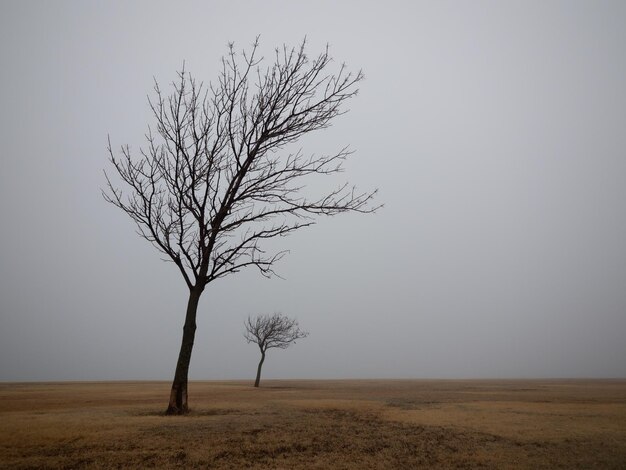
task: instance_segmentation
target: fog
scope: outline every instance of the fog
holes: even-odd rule
[[[328,43],[335,61],[366,74],[358,95],[329,129],[307,136],[301,144],[305,153],[330,153],[348,144],[355,152],[342,176],[364,190],[379,188],[378,202],[386,205],[374,215],[347,214],[325,219],[271,245],[291,252],[275,268],[282,278],[265,279],[252,269],[208,285],[201,300],[190,377],[194,379],[254,379],[259,352],[242,337],[244,319],[251,314],[279,312],[296,318],[311,335],[285,351],[269,351],[263,378],[399,378],[626,377],[626,27],[626,3],[617,1],[322,2],[34,2],[0,2],[0,221],[0,381],[172,379],[180,343],[187,291],[178,270],[136,233],[131,219],[102,199],[108,134],[115,148],[127,143],[137,152],[152,121],[146,98],[156,78],[165,89],[182,66],[206,83],[216,79],[228,41],[247,49],[259,34],[262,53],[270,59],[274,46],[298,44],[306,35],[312,56]]]

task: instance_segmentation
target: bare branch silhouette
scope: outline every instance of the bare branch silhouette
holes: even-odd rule
[[[118,182],[114,182],[106,172],[107,189],[103,192],[105,199],[128,214],[138,227],[138,232],[177,266],[190,292],[181,348],[168,409],[169,413],[185,413],[187,409],[187,378],[196,325],[195,320],[198,301],[207,283],[249,267],[256,267],[263,276],[273,276],[275,264],[286,252],[268,252],[263,247],[264,240],[286,235],[314,223],[317,215],[334,215],[346,212],[374,213],[373,199],[376,192],[361,192],[346,183],[332,190],[314,197],[304,195],[305,178],[308,192],[314,185],[314,178],[339,173],[351,152],[345,148],[334,154],[319,156],[287,151],[288,146],[305,134],[328,127],[334,118],[345,112],[342,105],[357,94],[357,85],[363,78],[362,72],[350,73],[342,64],[334,74],[328,71],[331,61],[328,48],[312,60],[305,54],[305,41],[298,47],[276,49],[273,63],[262,69],[257,40],[249,51],[238,55],[231,43],[216,82],[207,86],[198,82],[183,68],[167,96],[155,81],[154,96],[148,101],[157,124],[146,133],[147,145],[136,154],[124,145],[116,156],[109,139],[108,154]]]
[[[261,353],[261,358],[258,365],[256,378],[254,386],[259,387],[262,366],[265,360],[267,350],[273,348],[286,349],[297,340],[308,336],[308,332],[299,329],[298,321],[285,316],[279,313],[271,315],[259,315],[253,319],[249,317],[244,323],[245,329],[244,336],[248,343],[254,343],[258,345]]]

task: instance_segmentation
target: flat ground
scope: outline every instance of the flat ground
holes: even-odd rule
[[[0,384],[0,468],[8,468],[282,468],[357,469],[370,468],[626,468],[626,380],[492,381],[369,380],[365,381],[263,381],[261,389],[254,389],[249,382],[194,382],[190,384],[191,415],[183,417],[163,416],[170,385],[164,382]]]

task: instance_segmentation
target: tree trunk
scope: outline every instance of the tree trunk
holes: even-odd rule
[[[196,327],[196,314],[199,301],[203,289],[196,287],[190,290],[183,332],[183,336],[170,396],[169,404],[165,414],[172,415],[188,414],[188,396],[187,392],[188,384],[188,373],[195,335]]]
[[[262,353],[261,359],[258,365],[257,373],[255,382],[254,387],[259,387],[262,366],[265,358],[265,353],[263,350]]]

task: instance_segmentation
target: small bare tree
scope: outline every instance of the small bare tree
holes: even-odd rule
[[[286,252],[267,253],[262,246],[264,240],[285,235],[314,223],[314,215],[333,215],[349,211],[365,213],[377,209],[370,204],[375,192],[358,192],[346,183],[323,194],[311,196],[313,186],[307,186],[307,197],[302,190],[311,178],[339,173],[350,152],[345,148],[334,154],[319,156],[305,156],[301,151],[289,152],[289,146],[305,134],[328,127],[333,119],[343,113],[342,105],[357,93],[356,85],[363,79],[362,73],[350,74],[342,64],[334,75],[328,71],[332,61],[327,49],[312,60],[305,53],[305,41],[299,48],[277,48],[272,65],[262,69],[256,41],[250,52],[238,55],[231,44],[217,81],[205,88],[182,69],[170,95],[165,97],[156,83],[154,99],[148,99],[157,125],[146,132],[147,146],[134,155],[127,145],[121,147],[121,156],[115,156],[110,143],[108,149],[112,166],[126,192],[118,188],[107,175],[108,188],[104,193],[105,199],[122,210],[136,223],[140,234],[177,266],[189,290],[182,340],[167,411],[168,415],[188,412],[187,384],[189,367],[196,329],[196,314],[201,294],[209,283],[249,266],[256,267],[264,276],[271,277],[275,264]]]
[[[297,320],[289,318],[279,313],[271,315],[260,315],[251,320],[250,316],[244,323],[245,329],[244,336],[248,343],[254,343],[258,345],[261,353],[261,358],[258,365],[256,378],[254,387],[259,387],[262,366],[265,359],[267,350],[273,348],[286,349],[298,339],[308,337],[308,332],[299,329],[299,325]]]

